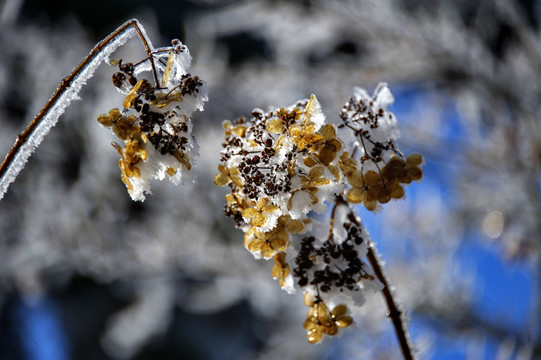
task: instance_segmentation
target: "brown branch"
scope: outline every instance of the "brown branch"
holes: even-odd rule
[[[374,247],[372,242],[370,242],[366,256],[376,276],[383,286],[382,292],[386,302],[389,311],[387,315],[391,320],[395,329],[396,334],[400,345],[401,351],[405,360],[412,360],[413,356],[409,342],[407,338],[405,327],[402,320],[402,312],[397,305],[390,288],[382,267],[374,251]],[[361,225],[354,213],[342,196],[337,196],[333,211],[340,204],[348,206],[350,210],[350,215],[348,218],[352,220],[359,228]]]
[[[391,318],[401,349],[403,356],[405,360],[412,360],[413,358],[412,352],[406,335],[406,331],[402,319],[402,312],[397,306],[381,266],[375,254],[372,246],[368,246],[368,251],[366,256],[378,279],[384,286],[382,291],[389,310],[388,317]]]
[[[150,61],[156,84],[158,86],[157,76],[152,54],[152,48],[146,39],[138,25],[138,21],[134,19],[125,23],[96,45],[82,62],[74,69],[70,75],[63,79],[53,95],[42,109],[22,133],[18,135],[15,143],[6,156],[0,168],[0,180],[4,180],[3,179],[23,145],[27,142],[32,133],[36,130],[46,116],[68,88],[70,88],[74,80],[101,51],[116,37],[126,31],[129,27],[133,27],[139,36],[148,55]]]
[[[334,220],[334,219],[338,205],[343,204],[345,204],[345,202],[341,196],[337,196],[337,198],[332,210],[330,217],[329,233],[328,238],[331,239],[333,238]]]

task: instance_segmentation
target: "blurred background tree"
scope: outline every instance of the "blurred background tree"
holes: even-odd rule
[[[191,70],[209,83],[209,99],[204,112],[196,115],[194,130],[200,146],[197,183],[177,187],[165,182],[153,186],[153,194],[143,203],[131,202],[119,177],[118,156],[110,144],[114,137],[97,124],[96,116],[117,105],[122,97],[111,84],[112,67],[102,66],[81,93],[82,101],[73,104],[44,141],[0,204],[0,359],[257,359],[302,358],[341,359],[397,359],[400,355],[382,298],[376,293],[356,316],[356,328],[316,346],[306,343],[302,321],[306,312],[301,298],[286,295],[269,276],[272,263],[257,262],[242,246],[242,236],[223,215],[225,189],[216,189],[213,183],[222,136],[221,121],[250,114],[254,107],[282,106],[316,93],[330,122],[335,118],[354,85],[371,89],[380,81],[388,82],[397,100],[393,108],[403,132],[399,144],[406,153],[422,152],[427,160],[424,182],[407,190],[407,201],[392,203],[378,215],[358,210],[387,262],[388,273],[411,320],[411,337],[422,359],[541,359],[539,280],[541,248],[541,124],[536,114],[541,113],[539,2],[534,0],[466,1],[339,1],[203,0],[181,1],[74,1],[4,0],[0,5],[0,153],[6,154],[20,131],[41,108],[58,85],[98,41],[130,17],[138,17],[157,46],[169,44],[172,38],[180,38],[190,49],[195,61]],[[132,40],[112,56],[136,61],[145,55],[137,40]]]

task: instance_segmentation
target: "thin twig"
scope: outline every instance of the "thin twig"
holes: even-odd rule
[[[412,360],[413,357],[409,342],[406,335],[406,331],[402,319],[402,312],[397,306],[381,266],[375,254],[372,246],[368,246],[368,251],[366,256],[378,279],[384,285],[382,292],[386,301],[389,312],[387,315],[392,321],[401,349],[403,356],[405,360]]]
[[[0,168],[0,181],[3,181],[8,170],[12,165],[23,145],[25,145],[31,136],[63,95],[72,85],[74,81],[96,56],[100,54],[106,46],[114,40],[118,36],[126,32],[130,27],[134,28],[141,40],[149,58],[156,85],[158,85],[157,75],[152,54],[153,48],[140,28],[137,20],[133,19],[125,23],[96,45],[85,59],[74,69],[70,75],[63,79],[53,95],[42,109],[22,133],[18,135],[15,143],[6,156]],[[2,194],[0,195],[1,200]]]
[[[383,286],[382,292],[386,302],[389,311],[387,315],[392,321],[400,345],[401,351],[405,360],[412,360],[414,359],[408,339],[407,340],[406,330],[402,320],[402,312],[397,305],[390,288],[389,284],[383,271],[383,268],[378,259],[377,255],[375,254],[373,242],[370,242],[366,256],[376,276]],[[337,196],[333,210],[333,214],[336,207],[341,204],[348,206],[350,205],[344,200],[342,196]],[[347,217],[360,227],[361,225],[351,208],[350,209],[350,216]]]
[[[329,232],[328,238],[331,239],[333,238],[334,223],[334,219],[338,205],[343,204],[345,204],[345,202],[341,196],[338,196],[336,201],[332,209],[330,217]]]

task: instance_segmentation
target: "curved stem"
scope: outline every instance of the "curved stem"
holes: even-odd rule
[[[12,181],[13,181],[29,156],[32,149],[25,149],[26,154],[20,154],[23,148],[35,134],[36,130],[42,125],[44,120],[52,114],[53,119],[49,128],[55,124],[56,120],[62,113],[72,99],[65,97],[69,89],[77,91],[92,74],[94,70],[93,62],[105,53],[110,53],[123,43],[126,33],[133,28],[141,40],[150,60],[152,70],[156,84],[158,84],[157,75],[154,62],[152,55],[153,48],[145,32],[136,19],[133,19],[126,22],[100,42],[94,47],[86,58],[74,69],[70,75],[63,79],[53,95],[42,109],[22,133],[18,135],[15,143],[6,156],[3,162],[0,166],[0,199],[1,199]],[[7,172],[13,165],[18,156],[23,156],[22,163],[19,169],[15,169],[8,179],[6,179]],[[30,143],[34,148],[38,145],[41,139],[34,137]],[[111,45],[112,49],[106,48],[110,45],[116,43],[116,47]]]
[[[368,251],[366,256],[378,279],[384,285],[382,292],[386,301],[389,312],[387,316],[391,319],[400,345],[403,356],[405,360],[412,360],[413,357],[409,342],[406,335],[406,331],[402,319],[402,311],[398,308],[385,276],[381,265],[373,249],[373,246],[369,246]]]
[[[410,360],[414,359],[410,344],[407,336],[406,329],[402,320],[402,312],[396,302],[386,277],[383,271],[383,268],[374,249],[374,243],[370,241],[366,257],[368,261],[373,269],[376,276],[383,286],[382,292],[386,302],[389,311],[387,315],[392,321],[400,346],[403,357],[406,360]],[[360,227],[361,225],[358,219],[350,207],[350,213],[348,217],[356,225]],[[339,195],[336,200],[335,207],[340,204],[350,205]]]

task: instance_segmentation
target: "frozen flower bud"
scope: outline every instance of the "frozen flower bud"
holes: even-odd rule
[[[146,193],[150,193],[150,180],[155,179],[161,180],[166,177],[177,185],[191,169],[198,151],[198,147],[192,134],[191,114],[196,110],[203,111],[203,103],[208,100],[206,86],[199,77],[193,76],[188,72],[191,60],[188,49],[177,40],[174,40],[172,46],[156,50],[152,55],[155,66],[149,66],[149,59],[136,66],[132,63],[124,63],[120,60],[112,62],[120,69],[113,77],[113,84],[126,95],[122,103],[124,110],[113,109],[107,114],[98,116],[98,122],[104,126],[110,127],[117,137],[124,142],[124,148],[118,144],[114,145],[123,158],[119,163],[122,178],[132,199],[143,201]],[[158,83],[154,84],[145,79],[138,80],[136,75],[142,69],[152,70]]]

